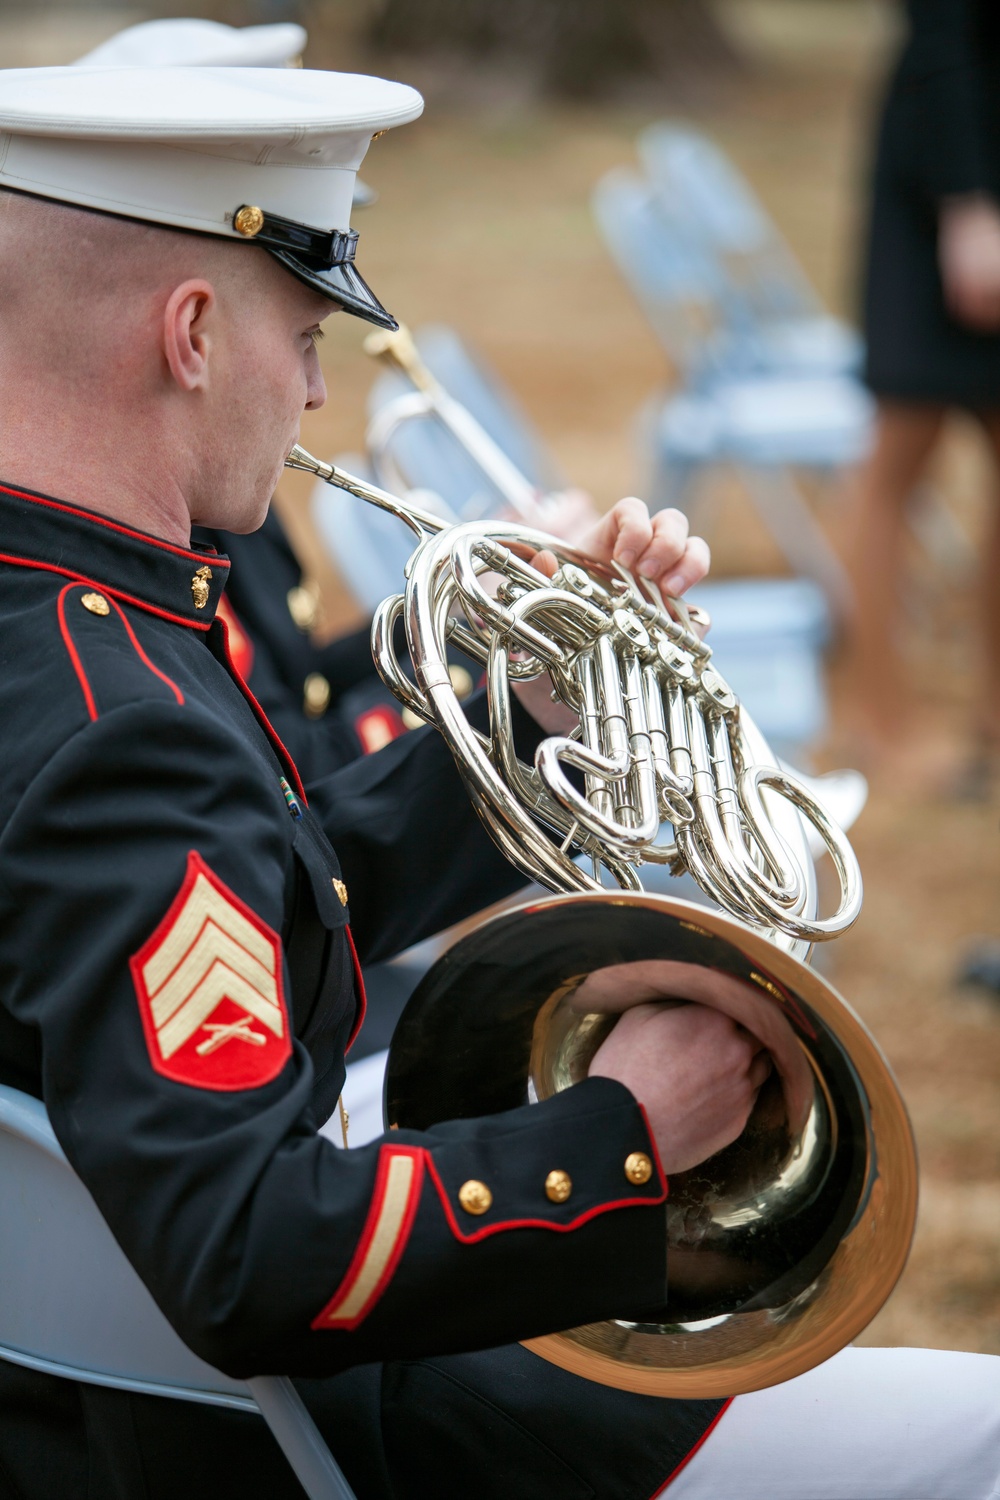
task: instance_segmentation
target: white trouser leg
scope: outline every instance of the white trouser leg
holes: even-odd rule
[[[384,1133],[382,1108],[384,1076],[388,1052],[383,1050],[347,1067],[343,1098],[344,1105],[349,1117],[348,1143],[351,1148],[363,1145]],[[321,1128],[320,1133],[339,1146],[343,1144],[339,1110],[335,1110],[332,1116]]]
[[[848,1348],[814,1370],[785,1384],[736,1398],[704,1444],[663,1494],[666,1500],[1000,1500],[1000,1357],[934,1350]]]

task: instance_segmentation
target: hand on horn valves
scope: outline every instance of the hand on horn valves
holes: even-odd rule
[[[677,509],[666,508],[651,515],[644,501],[633,496],[620,500],[585,533],[576,545],[579,551],[601,563],[617,562],[633,574],[653,582],[664,595],[678,596],[705,577],[710,567],[710,550],[703,538],[690,536],[687,518]],[[522,703],[544,730],[554,734],[570,733],[576,722],[576,715],[563,704],[551,701],[549,679],[541,678],[514,686]],[[550,578],[559,566],[553,553],[542,550],[532,560],[533,566]]]

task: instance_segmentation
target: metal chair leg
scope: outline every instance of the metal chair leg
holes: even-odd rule
[[[812,578],[823,591],[835,620],[841,624],[849,618],[853,609],[853,591],[846,570],[814,516],[789,471],[783,467],[758,468],[740,464],[738,468],[754,506],[764,524],[797,575]]]
[[[355,1494],[336,1462],[292,1382],[284,1377],[258,1377],[246,1381],[250,1391],[271,1431],[310,1500],[356,1500]]]

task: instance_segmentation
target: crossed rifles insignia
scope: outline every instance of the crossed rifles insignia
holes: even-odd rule
[[[182,888],[154,933],[130,962],[150,1058],[156,1071],[174,1081],[205,1089],[230,1091],[260,1086],[277,1076],[292,1051],[283,990],[281,944],[276,934],[220,880],[196,852],[191,852]]]

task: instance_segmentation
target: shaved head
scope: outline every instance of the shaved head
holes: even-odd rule
[[[164,507],[176,516],[180,499],[190,520],[246,531],[260,524],[304,407],[320,404],[325,394],[313,345],[316,327],[335,307],[298,282],[259,246],[140,223],[0,189],[0,476],[90,504],[110,492],[135,491],[135,502],[149,510],[145,528],[160,534]]]
[[[122,219],[0,189],[0,359],[16,358],[21,371],[42,359],[52,379],[97,377],[109,384],[115,372],[136,363],[137,337],[143,333],[160,300],[179,282],[202,275],[212,281],[221,299],[261,298],[275,265],[259,248]]]
[[[208,267],[235,276],[239,270],[262,269],[262,256],[252,246],[113,216],[0,188],[0,262],[5,286],[20,287],[29,295],[33,288],[51,294],[71,296],[86,289],[99,294],[102,288],[90,280],[97,270],[106,292],[114,288],[136,290],[156,285],[164,275],[184,267],[192,274]],[[20,265],[15,257],[27,246],[31,246],[32,260]]]

